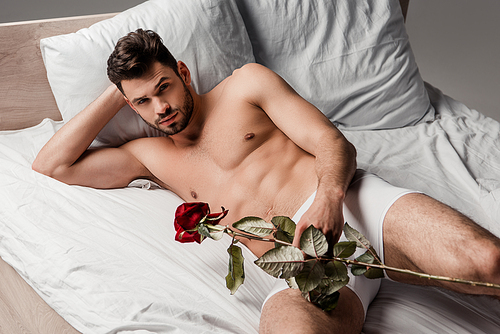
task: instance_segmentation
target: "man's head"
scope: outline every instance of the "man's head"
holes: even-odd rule
[[[139,29],[121,38],[117,43],[114,50],[107,60],[107,74],[110,81],[116,85],[125,96],[122,86],[122,81],[134,79],[142,77],[148,70],[155,61],[171,68],[178,76],[177,64],[176,60],[164,45],[160,36],[155,31]]]
[[[192,116],[194,106],[192,93],[187,87],[190,83],[190,74],[185,64],[176,60],[164,45],[159,35],[152,31],[140,29],[130,33],[119,40],[113,52],[108,59],[108,77],[118,88],[123,94],[130,105],[142,118],[149,125],[169,135],[179,133],[187,126]]]

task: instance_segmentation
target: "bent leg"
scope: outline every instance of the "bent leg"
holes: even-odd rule
[[[478,225],[465,216],[445,205],[425,195],[419,194],[409,194],[398,199],[388,211],[383,225],[384,237],[385,263],[390,266],[436,275],[500,284],[500,239]],[[392,280],[413,284],[442,286],[458,292],[474,294],[486,294],[500,296],[500,290],[489,288],[474,287],[469,285],[425,279],[405,274],[386,272]]]
[[[296,289],[286,289],[272,296],[265,304],[263,308],[260,323],[259,334],[269,334],[282,333],[286,334],[295,333],[299,334],[314,333],[360,333],[364,322],[364,310],[361,302],[355,293],[345,286],[340,291],[340,297],[337,307],[332,311],[327,313],[304,299],[301,295],[300,291]]]

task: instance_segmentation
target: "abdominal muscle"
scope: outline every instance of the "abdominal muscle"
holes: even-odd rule
[[[208,202],[213,212],[218,212],[221,205],[230,211],[228,215],[221,224],[231,224],[246,216],[257,216],[269,222],[275,216],[286,216],[291,218],[305,201],[317,188],[317,178],[314,167],[315,158],[298,147],[278,130],[276,134],[271,136],[267,141],[255,150],[236,168],[221,176],[222,182],[212,191],[207,192],[205,196],[200,196],[199,200]],[[266,242],[260,242],[242,238],[242,242],[256,255],[260,256],[266,251],[274,247],[274,243]]]
[[[205,202],[209,204],[212,213],[220,212],[222,207],[229,210],[228,214],[220,223],[228,226],[246,216],[260,217],[269,222],[275,216],[286,216],[291,218],[311,194],[316,190],[318,181],[315,171],[315,157],[302,150],[279,130],[276,128],[270,131],[255,131],[250,135],[243,133],[237,136],[248,141],[221,152],[218,145],[200,145],[185,149],[172,149],[167,138],[146,138],[157,154],[153,156],[146,150],[140,150],[137,154],[148,167],[155,176],[155,180],[164,187],[174,192],[187,202]],[[257,257],[274,247],[274,243],[240,239]],[[173,164],[175,160],[175,169],[164,168]]]

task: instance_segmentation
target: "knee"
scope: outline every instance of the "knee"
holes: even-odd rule
[[[360,333],[363,327],[364,311],[361,302],[355,294],[345,286],[341,291],[341,294],[337,308],[329,313],[323,311],[304,299],[298,289],[286,289],[272,296],[266,303],[263,308],[259,329],[259,333],[301,333],[316,333],[320,334],[327,333]]]
[[[475,261],[476,269],[477,272],[480,273],[480,280],[487,282],[494,283],[500,283],[500,245],[494,243],[490,243],[483,246],[481,258],[477,261]]]

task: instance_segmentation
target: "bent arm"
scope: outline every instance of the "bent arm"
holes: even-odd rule
[[[297,223],[296,236],[293,244],[298,246],[301,233],[311,224],[320,229],[326,234],[327,238],[336,242],[340,236],[344,223],[342,210],[345,194],[356,170],[356,151],[354,147],[332,123],[329,119],[316,108],[297,94],[283,79],[273,72],[258,64],[246,65],[249,73],[246,89],[254,89],[255,103],[263,109],[280,130],[297,145],[315,157],[315,167],[318,180],[318,186],[315,200],[310,208]]]
[[[61,128],[40,151],[32,165],[33,170],[69,184],[88,186],[96,188],[113,188],[126,186],[129,182],[138,177],[148,175],[147,169],[129,152],[123,148],[111,148],[87,150],[90,145],[100,131],[126,103],[120,91],[113,84],[102,95]]]

